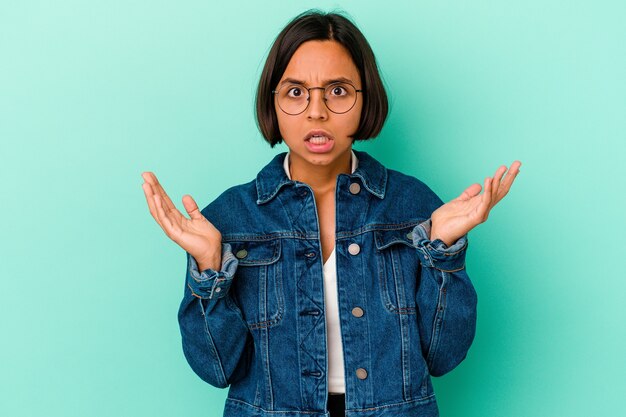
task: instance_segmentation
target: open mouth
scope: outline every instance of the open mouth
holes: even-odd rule
[[[310,152],[319,153],[324,153],[329,152],[333,149],[334,145],[334,140],[328,136],[320,135],[313,135],[310,137],[305,139],[305,144],[307,148]]]
[[[325,136],[321,136],[315,135],[305,140],[312,144],[317,145],[321,145],[327,143],[327,142],[333,140]]]

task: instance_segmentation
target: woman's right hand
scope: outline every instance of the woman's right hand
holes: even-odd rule
[[[165,233],[169,237],[191,255],[197,262],[200,271],[210,268],[218,271],[221,266],[221,233],[201,214],[195,201],[190,195],[184,195],[182,199],[183,204],[190,218],[186,218],[174,205],[152,172],[143,172],[142,177],[145,181],[142,185],[149,208],[150,213]]]

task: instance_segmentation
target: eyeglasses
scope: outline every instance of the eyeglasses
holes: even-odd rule
[[[324,90],[324,102],[327,108],[332,112],[338,114],[346,113],[353,108],[356,103],[357,98],[357,94],[363,90],[357,90],[352,84],[341,82],[337,82],[324,87],[312,87],[308,88],[298,84],[286,84],[282,86],[277,90],[271,90],[277,97],[277,102],[282,111],[290,115],[296,115],[300,114],[306,110],[310,102],[310,91],[316,89]]]

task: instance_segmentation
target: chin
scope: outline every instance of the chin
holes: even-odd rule
[[[316,165],[327,165],[333,161],[334,160],[333,155],[327,154],[329,155],[314,155],[308,158],[307,158],[311,164]]]

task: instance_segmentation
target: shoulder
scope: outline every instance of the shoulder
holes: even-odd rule
[[[287,178],[283,164],[286,153],[284,152],[276,155],[258,172],[255,179],[242,184],[231,186],[224,191],[200,212],[224,235],[233,234],[267,233],[267,230],[275,230],[277,218],[276,213],[277,206],[276,199],[271,198],[285,185],[290,182]]]
[[[255,180],[251,180],[251,181],[229,187],[210,203],[202,210],[204,215],[205,210],[208,212],[217,208],[230,205],[234,203],[238,203],[252,199],[256,199],[257,193],[255,184]]]
[[[396,170],[387,168],[387,182],[385,198],[388,204],[392,204],[402,211],[413,213],[422,217],[429,217],[431,213],[444,203],[441,199],[426,183],[412,175],[406,174]]]
[[[257,204],[256,205],[257,193],[255,179],[246,183],[233,186],[227,189],[200,211],[218,230],[227,230],[240,219],[244,211],[249,213],[251,211],[256,210]]]

